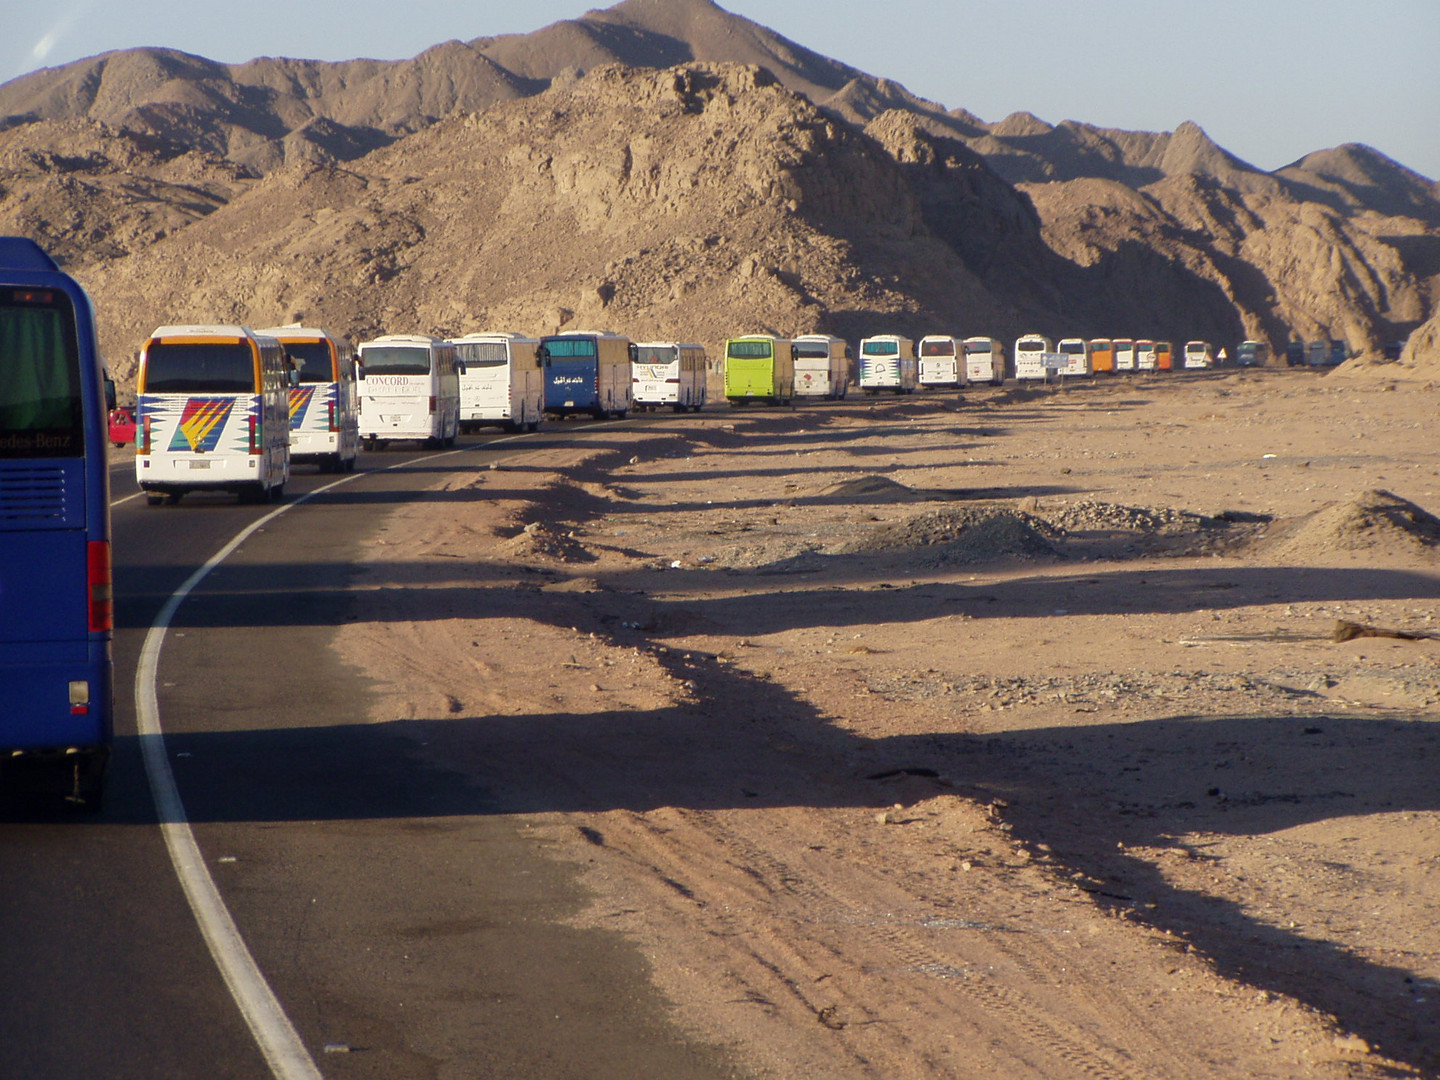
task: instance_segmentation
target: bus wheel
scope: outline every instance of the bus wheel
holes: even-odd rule
[[[183,493],[177,491],[166,494],[165,499],[167,505],[175,506],[180,503]]]
[[[164,494],[158,493],[146,493],[146,501],[149,506],[157,506],[163,504],[166,498]]]
[[[269,492],[269,500],[273,502],[283,502],[285,485],[286,484],[282,483],[271,488]]]

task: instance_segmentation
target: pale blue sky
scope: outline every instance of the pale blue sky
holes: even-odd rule
[[[722,0],[722,5],[814,49],[952,108],[962,107],[991,122],[1022,109],[1053,123],[1069,118],[1107,127],[1161,131],[1192,119],[1228,150],[1261,168],[1277,169],[1311,151],[1351,142],[1366,143],[1432,179],[1440,178],[1440,0],[982,0],[893,0],[885,4],[855,0]],[[172,47],[230,63],[265,55],[327,59],[408,57],[440,41],[528,31],[587,11],[585,0],[344,0],[247,0],[214,6],[189,0],[0,0],[0,80],[109,50],[146,45]]]

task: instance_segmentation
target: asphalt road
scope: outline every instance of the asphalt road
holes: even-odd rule
[[[521,439],[463,438],[458,455],[397,450],[363,455],[357,476],[266,523],[204,580],[176,611],[159,660],[157,694],[168,760],[201,853],[243,940],[322,1077],[393,1079],[438,1077],[666,1080],[734,1076],[722,1054],[688,1042],[669,1026],[637,952],[617,936],[562,925],[584,900],[568,869],[542,858],[498,797],[459,772],[421,763],[414,728],[368,723],[365,675],[338,663],[328,648],[335,627],[352,616],[352,561],[396,503],[417,498],[441,475],[585,436],[597,426],[570,422]],[[179,506],[150,507],[137,497],[128,455],[112,466],[116,603],[116,743],[105,809],[93,817],[77,816],[50,802],[7,803],[0,810],[0,1077],[33,1080],[262,1080],[273,1075],[198,929],[163,841],[136,734],[135,673],[145,634],[174,590],[236,534],[271,510],[223,496],[187,495]],[[288,502],[338,479],[300,466],[286,489]]]

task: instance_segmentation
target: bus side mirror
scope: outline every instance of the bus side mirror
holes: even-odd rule
[[[542,366],[547,367],[551,366],[551,357],[550,352],[547,347],[542,347],[538,352],[539,359]]]
[[[359,381],[364,381],[365,377],[365,371],[363,363],[357,360],[354,364],[355,378]]]
[[[628,347],[628,356],[629,360],[632,364],[638,362],[638,346],[632,342]]]
[[[456,367],[457,374],[462,375],[467,374],[466,366],[464,361],[457,360]]]

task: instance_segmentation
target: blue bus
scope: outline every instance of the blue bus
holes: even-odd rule
[[[39,779],[59,785],[69,801],[84,809],[99,809],[112,736],[112,594],[106,400],[92,307],[86,293],[33,240],[0,236],[0,780],[5,788],[29,788]]]
[[[544,412],[559,417],[582,411],[598,418],[626,416],[633,403],[632,360],[636,352],[628,338],[613,333],[579,331],[542,337],[538,351],[544,372]]]

